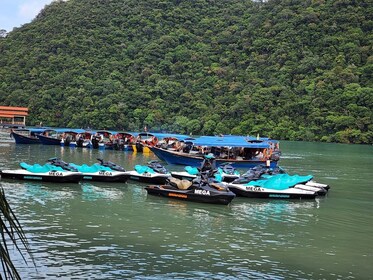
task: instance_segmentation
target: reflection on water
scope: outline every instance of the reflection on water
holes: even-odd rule
[[[111,200],[124,198],[123,197],[123,192],[117,189],[105,187],[96,186],[90,183],[83,182],[81,183],[82,195],[82,199],[85,200],[90,200],[92,201],[100,199],[107,199]],[[120,184],[123,185],[125,184]]]
[[[168,278],[189,279],[370,279],[372,252],[371,231],[372,195],[370,183],[370,171],[362,169],[359,176],[352,176],[357,167],[348,167],[335,161],[329,151],[338,154],[342,150],[303,143],[301,149],[296,142],[282,144],[284,155],[290,149],[290,156],[284,158],[282,165],[291,173],[305,174],[313,173],[318,181],[332,184],[331,192],[325,197],[314,200],[279,200],[275,201],[255,199],[237,198],[228,206],[193,203],[146,195],[143,184],[131,182],[117,184],[89,182],[74,184],[57,184],[38,182],[21,182],[6,180],[0,182],[29,239],[36,265],[35,269],[30,261],[26,265],[17,253],[13,252],[16,264],[23,278],[32,279],[82,278],[87,279],[164,279]],[[20,161],[43,163],[47,158],[57,156],[69,162],[94,164],[99,157],[121,164],[127,169],[133,169],[134,164],[142,164],[156,158],[152,155],[135,154],[130,152],[104,151],[41,146],[6,145],[0,145],[0,168],[17,168]],[[348,153],[350,162],[364,161],[364,166],[372,166],[372,159],[360,156],[362,152],[342,145],[343,153]],[[365,153],[373,150],[368,147]]]

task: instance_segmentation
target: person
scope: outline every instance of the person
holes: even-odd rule
[[[209,155],[204,156],[204,159],[201,165],[201,172],[207,171],[211,171],[216,169],[216,164],[214,155],[210,153],[211,154],[207,154]]]
[[[10,133],[10,138],[13,138],[13,128],[11,128]]]

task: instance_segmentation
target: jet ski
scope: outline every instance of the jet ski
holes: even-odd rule
[[[4,170],[0,171],[1,177],[4,178],[26,180],[43,181],[47,182],[70,183],[76,183],[83,179],[83,174],[75,170],[67,170],[49,163],[43,164],[45,165],[35,164],[31,165],[24,162],[20,162],[21,169],[11,170]]]
[[[282,174],[287,174],[285,170],[280,167],[271,168],[264,165],[259,165],[255,167],[250,169],[245,173],[241,175],[238,179],[234,180],[234,184],[246,184],[252,181],[271,178],[271,176]],[[298,185],[297,188],[312,191],[316,191],[318,195],[325,195],[331,187],[326,184],[317,183],[313,179],[312,175],[309,180],[301,183],[304,186]],[[285,179],[286,176],[281,177]],[[279,184],[280,182],[276,182]]]
[[[232,201],[235,196],[235,194],[223,185],[218,183],[212,182],[204,171],[202,174],[192,181],[186,180],[182,180],[175,178],[171,177],[165,184],[161,185],[150,185],[145,188],[150,196],[151,195],[161,196],[183,200],[206,203],[218,204],[222,204],[227,205]]]
[[[55,166],[59,166],[67,170],[77,170],[83,174],[83,180],[99,181],[108,182],[126,182],[129,176],[126,173],[125,169],[119,165],[109,161],[103,161],[102,159],[98,158],[99,163],[96,163],[92,165],[82,164],[84,165],[79,165],[72,163],[67,163],[57,158],[53,158],[48,161]]]
[[[147,165],[135,165],[135,169],[131,171],[127,171],[126,173],[129,177],[129,179],[134,180],[140,182],[158,184],[165,184],[167,179],[171,176],[170,172],[160,163],[156,160],[149,161]]]
[[[221,181],[227,182],[231,182],[240,177],[240,173],[229,163],[223,163],[218,166],[217,174],[214,176],[217,178],[221,177]]]
[[[240,173],[229,163],[223,163],[217,168],[217,172],[214,175],[215,179],[220,182],[231,182],[236,179],[240,177]],[[174,177],[180,179],[192,180],[196,178],[199,174],[200,173],[200,169],[196,167],[186,166],[183,171],[179,172],[171,172],[172,177]]]
[[[267,198],[290,199],[311,199],[321,195],[325,195],[327,192],[326,185],[322,184],[313,183],[312,179],[312,175],[305,176],[293,175],[289,175],[285,173],[270,175],[267,174],[261,175],[257,178],[253,177],[248,182],[248,176],[234,180],[234,181],[225,185],[233,192],[239,196],[254,198]]]
[[[190,181],[196,178],[199,174],[199,169],[196,167],[189,166],[185,166],[184,171],[172,171],[171,174],[172,177],[183,180],[188,180]]]

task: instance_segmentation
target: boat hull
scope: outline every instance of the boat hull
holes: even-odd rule
[[[189,154],[172,151],[166,150],[156,147],[150,147],[151,151],[159,158],[165,161],[169,164],[181,165],[185,165],[195,167],[200,167],[204,159],[202,155],[198,156]],[[266,161],[256,160],[252,160],[222,159],[216,158],[215,161],[217,166],[218,166],[224,163],[229,163],[236,168],[251,168],[262,164],[266,164]],[[277,165],[277,161],[270,161],[270,167],[274,169]]]
[[[147,146],[144,145],[140,143],[137,143],[132,145],[132,150],[133,152],[146,153],[150,153],[151,151],[151,149]]]
[[[61,145],[61,139],[59,139],[43,135],[39,135],[38,137],[40,140],[42,144],[47,145]]]
[[[27,136],[20,134],[16,133],[18,132],[13,132],[12,135],[17,145],[18,144],[40,144],[41,142],[39,138],[37,137],[33,137]]]
[[[224,193],[226,194],[221,194],[205,195],[200,193],[196,193],[192,191],[186,191],[174,189],[170,189],[165,186],[159,185],[152,185],[145,187],[149,195],[159,196],[176,199],[181,200],[203,203],[217,204],[228,205],[232,201],[235,196],[232,192]]]
[[[2,178],[21,180],[38,181],[48,182],[65,183],[77,183],[82,180],[83,174],[79,172],[67,172],[69,171],[59,172],[60,171],[52,172],[54,171],[39,173],[34,173],[26,170],[20,169],[18,170],[4,170],[0,172]]]

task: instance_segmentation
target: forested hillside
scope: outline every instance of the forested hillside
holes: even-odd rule
[[[279,139],[341,142],[350,143],[373,143],[373,32],[373,6],[370,1],[348,0],[276,0],[265,2],[243,0],[69,0],[55,2],[45,7],[32,22],[14,30],[0,39],[0,105],[30,106],[29,124],[43,123],[51,126],[88,127],[112,129],[139,130],[146,125],[151,131],[161,130],[171,132],[202,134],[258,134]]]

